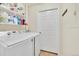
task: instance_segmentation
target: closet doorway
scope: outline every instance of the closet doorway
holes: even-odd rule
[[[60,40],[59,33],[60,35],[59,31],[60,32],[59,28],[60,26],[59,19],[59,15],[58,8],[54,8],[54,9],[43,10],[38,12],[38,16],[37,25],[37,31],[41,32],[42,34],[41,33],[40,44],[40,49],[43,50],[56,53],[59,53],[59,48],[60,44],[59,46],[60,43],[59,38]]]

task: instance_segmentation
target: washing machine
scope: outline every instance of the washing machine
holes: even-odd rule
[[[0,56],[39,56],[40,52],[39,42],[40,36],[39,38],[39,33],[33,32],[19,32],[21,33],[17,32],[8,31],[6,32],[0,32]]]

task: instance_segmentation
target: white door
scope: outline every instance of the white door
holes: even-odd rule
[[[59,51],[59,22],[58,13],[58,9],[52,9],[48,10],[42,11],[38,13],[38,19],[37,23],[38,23],[37,27],[38,29],[37,30],[41,32],[42,32],[40,40],[40,46],[41,50],[44,50],[53,52],[58,53]]]

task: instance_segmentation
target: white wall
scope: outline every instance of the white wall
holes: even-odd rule
[[[60,45],[61,43],[60,49],[61,55],[79,55],[79,45],[78,47],[79,43],[79,28],[78,24],[75,23],[78,22],[79,17],[77,17],[77,22],[76,20],[76,16],[75,18],[74,12],[76,8],[75,9],[75,4],[60,4],[62,5],[56,4],[37,4],[35,5],[30,5],[29,12],[29,22],[30,28],[32,31],[36,31],[37,27],[37,13],[42,10],[54,8],[59,7],[60,19],[60,26],[61,24],[60,29]],[[67,14],[63,17],[61,16],[65,9],[69,9],[68,10]],[[79,9],[77,9],[77,13],[78,11]]]
[[[51,4],[34,4],[33,6],[33,4],[28,7],[30,7],[29,10],[29,21],[30,25],[29,26],[32,31],[36,31],[37,29],[37,18],[38,16],[37,15],[39,11],[50,9],[57,8],[59,7],[59,4],[53,4],[49,3]]]
[[[77,17],[74,13],[76,9],[76,4],[63,4],[62,9],[63,10],[68,9],[68,10],[67,14],[63,17],[62,16],[63,26],[63,37],[62,35],[63,42],[62,40],[63,46],[63,55],[79,55],[79,45],[78,47],[79,43],[79,26],[77,23],[76,25]],[[79,19],[79,18],[78,17],[78,19]]]
[[[34,4],[33,6],[33,4],[29,6],[29,26],[32,31],[37,31],[37,21],[38,17],[37,19],[39,11],[51,9],[56,8],[58,8],[58,11],[60,11],[60,4]],[[60,20],[60,19],[59,18],[59,20]],[[60,40],[61,42],[61,39]],[[61,46],[60,47],[61,49]]]

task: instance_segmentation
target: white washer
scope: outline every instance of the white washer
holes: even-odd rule
[[[38,41],[38,37],[39,33],[32,32],[28,32],[26,33],[11,33],[10,35],[6,35],[0,36],[0,55],[3,56],[32,56],[39,55],[40,51],[39,46],[37,45],[39,45]],[[35,40],[35,41],[34,42],[34,40]]]

